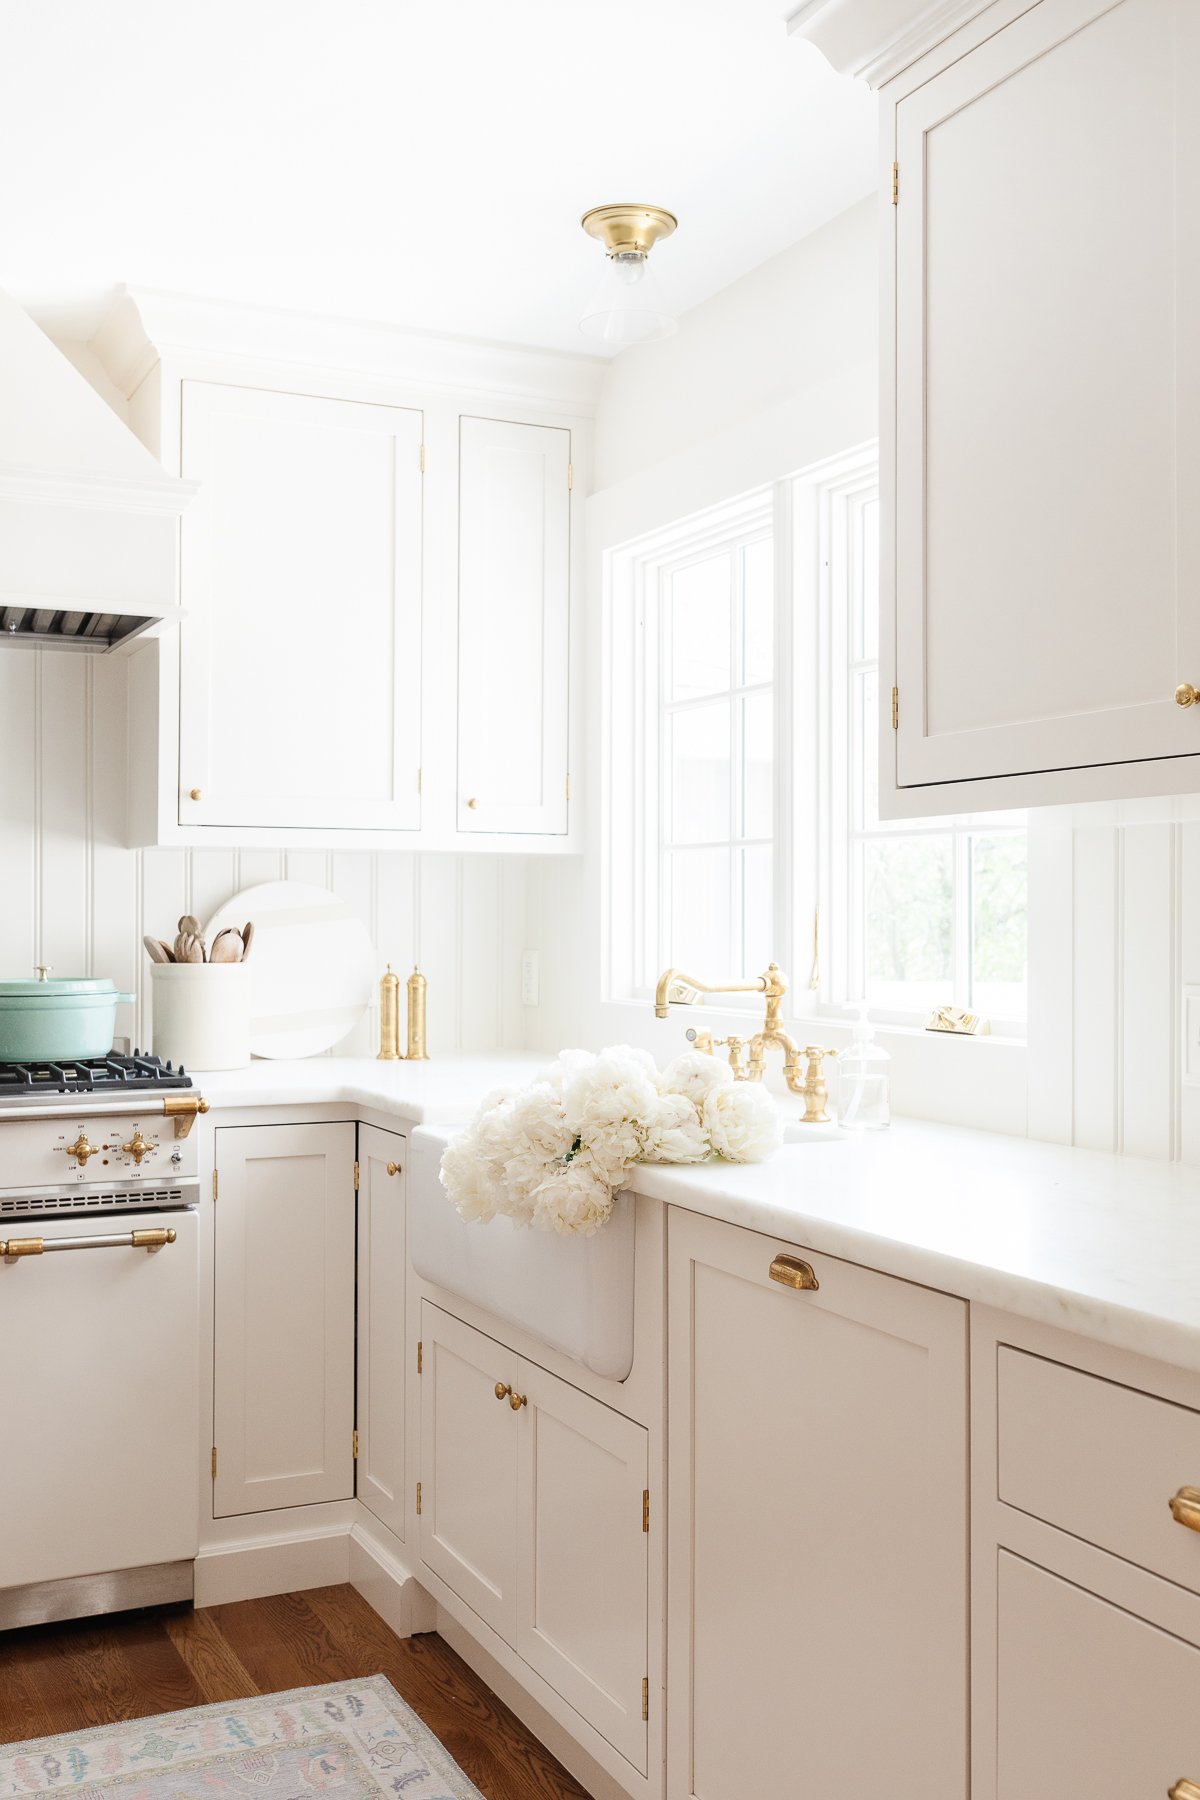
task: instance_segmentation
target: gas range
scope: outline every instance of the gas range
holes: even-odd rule
[[[46,1217],[70,1213],[173,1209],[197,1204],[198,1160],[192,1128],[196,1115],[208,1109],[184,1069],[136,1052],[132,1055],[38,1064],[0,1064],[0,1219]]]

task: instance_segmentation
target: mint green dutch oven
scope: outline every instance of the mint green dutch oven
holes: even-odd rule
[[[111,978],[42,978],[34,980],[0,982],[0,1062],[58,1061],[106,1056],[113,1048],[117,1004],[134,1001],[135,995],[115,991]]]

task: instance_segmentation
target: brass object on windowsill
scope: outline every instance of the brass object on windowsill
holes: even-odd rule
[[[804,1123],[829,1123],[827,1086],[822,1069],[823,1060],[838,1053],[813,1044],[802,1048],[783,1029],[780,1022],[782,1001],[788,990],[788,979],[773,961],[764,975],[749,983],[710,984],[674,968],[664,971],[656,985],[655,1016],[666,1019],[671,1004],[693,1004],[701,994],[760,992],[766,997],[764,1027],[747,1041],[737,1036],[715,1041],[708,1031],[688,1031],[689,1038],[702,1053],[713,1054],[718,1047],[727,1047],[735,1079],[762,1081],[767,1047],[776,1046],[783,1052],[785,1081],[790,1091],[801,1095],[805,1101]],[[743,1049],[748,1054],[745,1067],[742,1063]]]
[[[991,1021],[977,1013],[952,1007],[940,1007],[935,1010],[926,1023],[925,1030],[958,1035],[991,1035]]]

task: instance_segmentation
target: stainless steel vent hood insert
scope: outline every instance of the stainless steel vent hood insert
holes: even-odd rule
[[[181,615],[177,602],[178,520],[195,486],[171,477],[67,359],[8,295],[0,291],[0,640],[97,652],[128,646],[173,624]]]

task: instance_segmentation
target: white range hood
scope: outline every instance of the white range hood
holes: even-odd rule
[[[0,290],[0,642],[39,642],[58,647],[103,652],[157,633],[177,620],[178,520],[195,486],[171,477],[12,298]]]

